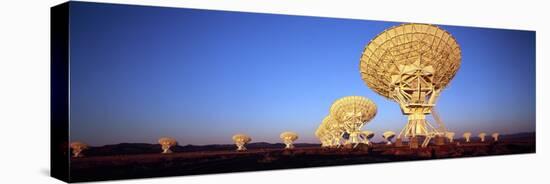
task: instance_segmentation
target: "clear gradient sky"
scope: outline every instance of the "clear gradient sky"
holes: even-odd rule
[[[326,115],[332,102],[340,97],[358,95],[372,99],[378,106],[378,115],[362,129],[376,131],[375,140],[379,140],[382,132],[388,130],[399,131],[407,121],[396,103],[376,94],[363,83],[359,71],[359,58],[367,42],[383,30],[401,23],[358,20],[200,10],[86,3],[73,2],[70,11],[70,131],[71,139],[83,141],[93,145],[114,144],[124,142],[154,143],[162,135],[176,138],[180,145],[193,144],[231,144],[231,136],[236,133],[248,133],[254,141],[279,142],[279,134],[284,131],[295,131],[301,136],[297,142],[319,143],[313,132]],[[441,25],[456,38],[462,49],[462,66],[448,88],[441,95],[436,109],[448,128],[459,136],[465,131],[513,133],[535,131],[535,32],[450,26]]]

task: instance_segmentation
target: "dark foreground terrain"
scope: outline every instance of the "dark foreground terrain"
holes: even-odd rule
[[[168,154],[160,154],[160,145],[142,144],[125,144],[111,145],[91,148],[85,152],[86,157],[71,159],[71,182],[104,180],[188,175],[278,169],[312,167],[401,161],[420,160],[444,158],[455,158],[479,156],[531,153],[535,153],[535,133],[525,133],[503,136],[498,142],[488,141],[483,143],[474,138],[471,143],[465,143],[460,139],[442,146],[429,146],[428,148],[412,149],[401,147],[388,146],[381,143],[370,146],[361,145],[354,149],[341,148],[337,149],[322,148],[318,145],[312,144],[298,144],[294,150],[284,150],[282,144],[254,143],[246,147],[250,150],[243,152],[234,151],[235,147],[231,145],[185,146],[178,146],[173,149],[176,153]]]

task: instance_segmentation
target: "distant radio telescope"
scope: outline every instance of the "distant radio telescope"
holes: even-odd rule
[[[366,130],[368,131],[363,131],[361,132],[361,136],[363,140],[363,143],[369,145],[370,145],[370,139],[371,139],[375,136],[374,132],[370,131]]]
[[[382,136],[385,140],[387,145],[391,145],[392,144],[391,140],[395,137],[395,132],[391,131],[387,131],[385,132],[384,132]]]
[[[173,146],[177,145],[177,141],[175,139],[168,137],[163,137],[159,139],[158,142],[160,144],[163,151],[162,150],[162,154],[169,154],[173,152],[169,149]]]
[[[377,108],[375,104],[370,100],[364,97],[360,96],[349,96],[338,99],[332,105],[330,109],[330,116],[334,118],[338,122],[342,123],[344,127],[345,132],[349,134],[349,137],[345,144],[353,144],[356,146],[363,141],[360,140],[361,128],[368,122],[373,119],[377,112]]]
[[[499,133],[497,132],[496,132],[492,134],[493,141],[496,142],[497,142],[499,137]]]
[[[326,136],[324,131],[320,128],[322,127],[320,125],[315,132],[315,136],[318,138],[321,143],[321,147],[329,147],[329,142],[328,144],[327,136]]]
[[[83,157],[83,154],[81,154],[82,151],[86,149],[88,149],[88,145],[84,143],[77,141],[70,143],[70,148],[72,149],[73,157]]]
[[[322,121],[319,127],[316,132],[316,134],[320,140],[322,144],[321,146],[324,147],[339,147],[344,133],[345,132],[343,124],[335,120],[332,116],[328,115]]]
[[[252,140],[250,137],[244,134],[237,134],[233,136],[232,139],[236,145],[237,147],[237,151],[245,151],[247,150],[245,146],[248,143]]]
[[[315,136],[318,138],[321,143],[321,147],[330,147],[330,136],[328,135],[328,131],[326,128],[325,122],[323,121],[319,126],[315,132]]]
[[[464,135],[463,136],[465,140],[465,142],[470,142],[470,138],[472,134],[471,132],[466,132],[462,134]]]
[[[288,131],[280,134],[280,137],[285,145],[285,149],[293,149],[294,147],[293,142],[298,139],[298,135],[297,134],[293,132],[288,132]]]
[[[486,133],[484,132],[482,132],[478,134],[478,138],[479,137],[481,142],[485,142]]]
[[[453,142],[455,134],[454,132],[447,132],[446,131],[445,136],[449,141],[451,144]]]
[[[399,103],[402,113],[408,116],[408,122],[396,138],[407,137],[411,148],[418,147],[417,137],[425,137],[422,147],[426,147],[432,137],[443,136],[446,129],[439,116],[433,115],[439,127],[435,127],[426,120],[426,115],[434,113],[433,108],[441,92],[451,81],[460,67],[461,61],[461,50],[455,38],[448,32],[434,25],[410,23],[393,27],[384,31],[371,40],[364,50],[360,62],[360,70],[362,78],[368,87],[380,95]]]

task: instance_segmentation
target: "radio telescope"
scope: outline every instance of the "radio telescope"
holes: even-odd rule
[[[492,134],[493,141],[496,142],[497,142],[499,137],[499,133],[497,132],[496,132]]]
[[[454,132],[447,132],[446,131],[445,136],[449,141],[451,144],[453,142],[455,134]]]
[[[70,143],[70,148],[72,149],[73,157],[83,157],[83,154],[81,154],[82,151],[86,149],[88,149],[88,145],[84,143],[77,141]]]
[[[387,131],[383,133],[382,137],[386,140],[386,144],[389,145],[393,144],[391,142],[391,141],[395,136],[395,132],[391,131]]]
[[[162,147],[163,152],[161,153],[163,154],[167,154],[172,153],[172,150],[171,152],[170,147],[174,146],[178,143],[177,142],[175,139],[168,137],[163,137],[159,139],[158,142]]]
[[[330,145],[329,139],[327,135],[326,131],[322,130],[321,126],[316,130],[315,135],[319,140],[321,143],[321,147],[329,147],[333,145]]]
[[[335,120],[332,116],[328,115],[322,120],[321,124],[317,130],[316,133],[322,144],[321,146],[324,147],[339,147],[342,138],[344,133],[344,125],[341,123]]]
[[[472,134],[471,132],[465,132],[463,135],[464,139],[465,137],[465,142],[470,142],[470,138]]]
[[[425,137],[422,147],[426,147],[432,137],[443,136],[446,129],[443,123],[435,113],[433,108],[441,92],[449,83],[455,75],[460,66],[461,60],[461,50],[454,37],[446,31],[434,25],[410,23],[393,27],[384,31],[371,40],[364,50],[360,62],[360,70],[362,78],[368,87],[380,95],[399,103],[402,113],[408,117],[408,122],[396,138],[407,137],[411,148],[418,147],[417,137]],[[428,122],[425,116],[432,113],[438,126],[436,127]]]
[[[328,147],[328,142],[323,138],[325,138],[324,136],[324,132],[322,132],[320,127],[318,128],[317,128],[315,132],[315,136],[318,138],[321,143],[321,147]]]
[[[321,147],[331,147],[332,145],[332,140],[331,142],[332,137],[329,135],[325,119],[329,118],[328,117],[327,115],[317,129],[315,133],[316,137],[319,138],[319,139],[321,143]]]
[[[349,134],[349,137],[345,144],[355,144],[354,147],[361,143],[360,136],[361,132],[360,129],[376,115],[377,109],[376,105],[370,100],[364,97],[358,96],[349,96],[338,99],[332,105],[330,109],[330,116],[334,118],[338,122],[343,123],[345,132]]]
[[[298,135],[296,133],[292,132],[284,132],[280,134],[280,138],[282,139],[284,144],[286,145],[285,148],[286,149],[293,149],[294,147],[293,142],[298,139]]]
[[[233,136],[232,139],[235,143],[237,147],[237,151],[245,151],[247,150],[245,146],[248,143],[252,140],[250,137],[244,134],[237,134]]]
[[[478,138],[479,137],[481,142],[485,142],[485,138],[486,134],[485,132],[482,132],[478,134]]]
[[[363,143],[369,145],[370,145],[370,139],[374,137],[375,136],[374,132],[366,130],[367,131],[362,131],[360,135],[360,136],[363,140]]]

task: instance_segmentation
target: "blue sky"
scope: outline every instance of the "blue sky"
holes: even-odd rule
[[[296,131],[300,136],[299,142],[318,142],[313,133],[327,113],[331,103],[340,97],[358,95],[372,99],[378,105],[378,115],[363,128],[374,131],[378,141],[382,132],[388,130],[399,131],[406,122],[397,104],[378,95],[368,88],[361,79],[359,71],[359,57],[367,42],[383,30],[401,23],[357,20],[200,10],[86,3],[72,3],[70,16],[71,122],[71,139],[83,141],[93,145],[113,144],[123,142],[155,142],[160,136],[172,136],[182,144],[198,144],[231,143],[231,136],[236,133],[247,133],[256,141],[279,142],[279,134],[284,131]],[[535,32],[448,26],[442,26],[456,38],[462,49],[462,66],[448,88],[443,92],[437,105],[437,110],[449,129],[460,134],[464,131],[478,131],[509,133],[535,131]]]

